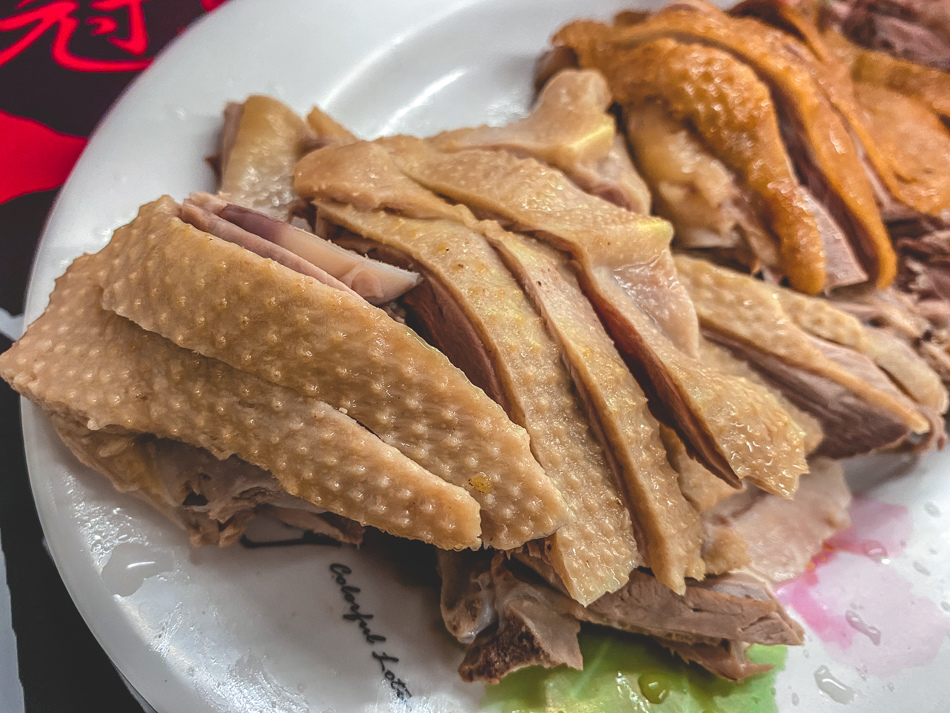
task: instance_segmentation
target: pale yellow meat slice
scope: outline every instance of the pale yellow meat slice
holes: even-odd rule
[[[79,257],[58,281],[46,311],[14,346],[0,357],[0,374],[17,390],[47,410],[71,415],[93,430],[115,427],[190,443],[223,458],[233,455],[271,472],[287,492],[333,512],[404,537],[431,542],[443,548],[456,549],[479,546],[479,511],[477,502],[463,490],[432,475],[331,406],[181,348],[101,307],[102,291],[95,280],[101,265],[99,255]]]
[[[486,126],[459,129],[439,134],[428,140],[443,152],[474,148],[497,148],[522,156],[530,156],[562,170],[583,189],[635,212],[649,214],[650,192],[629,159],[623,137],[617,134],[614,118],[607,111],[612,102],[610,92],[602,76],[596,71],[564,70],[552,78],[543,88],[530,114],[522,119],[500,127]]]
[[[560,494],[531,455],[527,434],[440,353],[424,343],[413,331],[353,294],[330,287],[187,225],[177,218],[179,207],[167,196],[142,208],[136,220],[118,230],[101,254],[97,281],[104,287],[103,306],[182,346],[339,409],[433,474],[468,491],[482,505],[482,535],[487,544],[504,549],[551,533],[565,522],[567,516]]]
[[[771,355],[807,372],[817,374],[837,382],[865,400],[899,417],[916,433],[928,433],[932,425],[912,402],[895,389],[885,389],[859,376],[821,350],[807,333],[797,326],[785,312],[781,302],[771,287],[760,281],[708,262],[680,255],[675,258],[680,277],[689,290],[703,325],[753,348],[766,351]]]
[[[746,379],[760,386],[768,391],[802,431],[804,447],[806,455],[812,454],[820,445],[824,437],[821,422],[811,414],[801,409],[793,403],[777,388],[771,385],[749,364],[736,357],[727,349],[717,345],[707,339],[703,339],[700,347],[701,357],[704,362],[715,366],[723,372]]]
[[[293,167],[312,143],[313,135],[304,121],[291,109],[280,101],[266,96],[254,95],[245,100],[234,143],[224,161],[220,190],[227,195],[231,202],[254,209],[281,220],[289,219],[291,205],[297,197],[292,186]]]
[[[528,430],[532,450],[549,477],[559,487],[572,519],[549,538],[548,555],[573,598],[584,603],[621,587],[640,560],[630,518],[619,494],[604,453],[591,432],[572,389],[570,375],[562,363],[558,348],[520,287],[482,236],[456,221],[410,219],[379,210],[363,212],[351,206],[315,200],[319,215],[325,220],[406,255],[429,271],[429,280],[437,279],[461,307],[488,353],[513,418]]]
[[[667,453],[668,460],[677,473],[680,490],[689,503],[700,513],[705,512],[727,497],[734,495],[737,491],[712,473],[689,455],[685,445],[675,431],[665,426],[661,426],[660,431],[661,438]]]
[[[579,265],[581,283],[588,298],[592,300],[622,354],[632,363],[638,380],[711,470],[734,485],[747,476],[766,490],[787,495],[794,492],[797,476],[806,469],[800,432],[773,398],[754,384],[733,379],[696,359],[699,340],[698,325],[690,298],[677,278],[669,248],[670,228],[664,221],[643,218],[579,191],[562,173],[529,159],[518,159],[503,152],[474,150],[447,154],[436,152],[418,140],[401,137],[384,141],[405,173],[430,189],[471,206],[482,215],[496,216],[570,253]]]
[[[852,349],[868,357],[895,380],[915,401],[941,414],[948,409],[948,394],[939,375],[905,342],[887,331],[866,326],[859,319],[839,309],[826,300],[804,296],[789,290],[772,287],[772,291],[777,297],[785,314],[802,329],[818,337]]]
[[[678,486],[677,474],[668,462],[659,432],[659,424],[649,411],[646,396],[627,368],[567,264],[566,259],[551,248],[530,239],[498,229],[490,236],[493,243],[545,319],[548,327],[557,339],[563,356],[590,406],[590,410],[614,459],[635,523],[640,531],[648,565],[658,580],[681,594],[685,591],[685,577],[701,579],[704,573],[700,552],[701,536],[698,513],[684,498]],[[730,491],[729,486],[715,479]]]
[[[442,151],[453,151],[471,148],[495,148],[515,151],[535,158],[570,173],[576,164],[599,160],[605,157],[612,146],[616,131],[614,119],[606,112],[611,103],[610,92],[602,76],[594,71],[565,70],[550,80],[542,90],[534,107],[527,117],[500,127],[486,126],[453,130],[436,135],[429,140]]]

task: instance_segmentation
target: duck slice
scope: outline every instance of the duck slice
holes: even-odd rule
[[[573,598],[586,603],[623,585],[630,570],[641,561],[632,524],[605,453],[588,426],[582,403],[574,394],[570,374],[563,363],[558,345],[546,330],[543,321],[508,270],[480,233],[452,220],[405,218],[381,210],[365,211],[313,197],[320,217],[329,224],[337,225],[371,242],[373,254],[425,272],[428,284],[439,284],[432,295],[439,301],[413,313],[426,321],[426,331],[436,333],[451,330],[455,344],[439,343],[462,367],[478,352],[486,356],[478,362],[486,365],[512,419],[528,431],[533,454],[561,493],[572,518],[548,539],[551,559]],[[368,180],[381,183],[380,174],[373,171]],[[465,327],[449,324],[463,320]]]
[[[907,430],[920,434],[932,433],[934,420],[923,407],[903,394],[877,365],[863,354],[811,335],[796,324],[785,310],[776,288],[730,270],[684,256],[677,256],[677,265],[681,278],[690,291],[705,331],[714,340],[729,347],[781,385],[789,399],[822,420],[826,436],[837,438],[831,427],[845,412],[842,405],[830,402],[828,387],[839,393],[851,394],[848,403],[865,402],[863,410],[881,413],[882,432],[889,438],[871,447],[885,447]]]
[[[688,445],[713,472],[735,485],[746,476],[775,493],[793,493],[797,474],[805,469],[799,431],[789,428],[790,420],[773,400],[752,384],[736,381],[700,363],[695,357],[700,337],[689,298],[677,280],[669,250],[670,230],[665,222],[638,216],[580,191],[561,173],[530,159],[519,159],[499,151],[470,150],[447,154],[437,152],[420,141],[403,137],[385,142],[406,174],[433,190],[468,205],[484,216],[501,216],[505,222],[569,253],[579,268],[581,285],[640,383],[665,422],[674,423]]]
[[[112,428],[108,431],[88,429],[79,419],[60,413],[49,413],[50,418],[59,436],[81,462],[108,477],[118,491],[132,493],[141,497],[188,532],[192,545],[213,544],[227,546],[241,538],[249,521],[260,514],[270,514],[301,528],[342,543],[360,544],[364,528],[356,522],[328,512],[303,499],[289,495],[271,474],[234,456],[221,460],[206,450],[178,441]]]
[[[681,493],[676,472],[667,460],[657,421],[650,413],[645,395],[630,373],[580,287],[564,256],[536,241],[498,229],[490,233],[490,241],[519,281],[555,337],[576,385],[584,396],[591,419],[616,462],[616,469],[640,536],[640,548],[645,554],[645,564],[663,584],[680,593],[685,592],[685,577],[701,579],[704,573],[700,552],[701,535],[698,514]]]
[[[292,185],[292,172],[294,164],[313,146],[314,136],[305,123],[293,110],[278,100],[263,95],[250,96],[241,106],[228,105],[222,144],[220,190],[231,202],[257,210],[284,222],[289,219],[292,205],[297,198]]]
[[[424,344],[414,332],[350,292],[328,286],[180,221],[180,207],[167,197],[143,207],[136,221],[118,230],[100,256],[99,284],[104,288],[103,305],[140,326],[159,333],[183,347],[225,363],[298,394],[322,401],[346,414],[431,473],[466,490],[482,505],[484,540],[500,549],[553,532],[567,519],[559,492],[531,455],[527,434],[438,351]]]
[[[825,255],[820,231],[814,217],[804,204],[798,181],[784,147],[768,88],[759,80],[754,71],[727,52],[702,45],[687,45],[666,37],[606,56],[598,65],[609,81],[615,100],[623,106],[639,105],[651,100],[661,100],[673,119],[691,125],[712,153],[739,176],[761,206],[771,231],[779,239],[779,268],[796,289],[813,294],[824,290],[826,281]]]
[[[622,137],[617,134],[614,117],[607,111],[612,102],[610,92],[602,76],[596,71],[580,71],[568,69],[560,72],[550,79],[543,88],[531,113],[525,118],[500,127],[485,126],[444,132],[431,138],[431,143],[443,152],[474,148],[501,149],[519,156],[529,156],[562,170],[583,189],[615,204],[638,213],[650,213],[650,193],[630,160]]]
[[[295,270],[329,284],[328,280],[285,252],[289,252],[316,267],[371,303],[379,305],[388,303],[418,285],[421,280],[420,275],[377,261],[371,260],[355,252],[344,249],[312,233],[249,208],[229,203],[221,198],[197,192],[183,202],[183,214],[187,222],[218,237],[240,245],[263,257],[267,257]],[[216,221],[208,213],[220,219]]]
[[[683,43],[700,44],[726,52],[749,65],[769,88],[771,100],[776,109],[786,148],[804,185],[826,205],[835,222],[847,231],[864,269],[877,286],[886,286],[893,280],[896,270],[896,259],[876,206],[874,193],[848,129],[812,73],[808,50],[786,34],[750,18],[732,18],[708,3],[694,2],[686,6],[678,3],[637,24],[613,27],[591,21],[580,21],[569,24],[555,35],[555,43],[573,48],[583,67],[597,68],[609,62],[612,56],[663,38],[668,38]]]
[[[78,258],[58,281],[46,311],[14,346],[0,357],[0,376],[46,411],[58,413],[94,431],[118,429],[186,442],[223,459],[235,456],[274,475],[283,490],[314,505],[399,536],[426,541],[447,549],[479,547],[479,504],[461,488],[448,483],[419,466],[330,405],[197,354],[102,308],[103,293],[96,280],[107,270],[104,253]],[[161,208],[153,203],[141,209],[144,216]]]
[[[704,515],[704,525],[715,531],[728,532],[745,543],[749,559],[745,569],[775,585],[793,579],[805,572],[813,557],[821,552],[823,543],[835,533],[848,527],[850,520],[847,510],[851,497],[840,463],[824,458],[810,460],[810,471],[801,477],[799,490],[793,500],[782,499],[752,488],[726,499]]]
[[[660,102],[649,101],[636,105],[628,105],[624,110],[626,133],[636,163],[649,183],[654,197],[655,212],[673,223],[675,229],[673,246],[682,249],[709,250],[731,262],[745,265],[755,272],[764,269],[773,273],[779,270],[779,252],[777,242],[762,222],[747,191],[741,186],[736,175],[708,150],[689,127],[672,119]]]

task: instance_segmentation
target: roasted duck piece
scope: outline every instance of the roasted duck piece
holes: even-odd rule
[[[751,67],[759,79],[768,85],[787,149],[798,174],[806,188],[824,204],[835,223],[845,231],[862,266],[875,284],[886,287],[895,275],[895,257],[875,204],[874,192],[846,126],[826,94],[814,77],[807,49],[785,34],[750,18],[732,18],[707,3],[675,4],[634,24],[608,25],[583,21],[571,23],[555,35],[555,44],[573,49],[582,67],[606,68],[611,88],[622,80],[610,76],[611,68],[622,74],[624,65],[615,66],[613,58],[665,37],[683,44],[696,44],[726,52]],[[626,72],[636,74],[632,65]]]
[[[836,458],[891,446],[913,434],[940,438],[943,432],[940,416],[947,409],[947,394],[935,373],[907,345],[861,325],[857,320],[834,309],[828,302],[799,295],[703,261],[678,255],[677,268],[695,303],[705,334],[748,361],[782,389],[788,399],[821,421],[826,438],[817,451]]]

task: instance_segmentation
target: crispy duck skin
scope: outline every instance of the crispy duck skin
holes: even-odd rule
[[[315,204],[322,219],[402,254],[428,271],[430,280],[437,280],[460,308],[462,318],[473,324],[476,342],[457,345],[466,351],[484,347],[508,404],[510,417],[528,431],[533,453],[561,493],[572,518],[550,538],[552,561],[573,597],[585,603],[620,587],[640,558],[631,520],[616,486],[604,452],[591,433],[580,404],[572,392],[570,376],[561,360],[558,348],[517,283],[479,233],[450,220],[425,220],[396,216],[383,211],[361,211],[353,207],[316,200]],[[428,326],[436,331],[445,327],[437,323]]]
[[[608,451],[616,459],[627,502],[641,533],[641,550],[647,554],[645,563],[662,583],[681,594],[685,591],[685,577],[701,579],[704,573],[700,555],[701,536],[698,515],[679,490],[677,474],[669,464],[659,432],[659,424],[649,411],[646,397],[620,357],[562,255],[536,241],[498,229],[490,239],[545,319],[549,329],[555,336],[576,383],[585,394]]]
[[[672,222],[675,229],[673,246],[680,249],[709,249],[757,272],[762,268],[774,273],[779,267],[778,245],[754,209],[749,195],[739,184],[737,176],[709,152],[690,128],[672,119],[661,103],[652,101],[636,106],[628,105],[624,110],[626,134],[638,166],[652,187],[656,213]]]
[[[882,409],[904,423],[916,434],[929,433],[933,426],[918,405],[902,394],[874,364],[860,353],[838,347],[810,335],[799,327],[785,311],[776,289],[762,282],[727,269],[681,255],[676,258],[680,276],[692,296],[704,328],[719,335],[716,340],[742,344],[751,351],[758,350],[795,368],[833,381],[876,408]]]
[[[502,548],[551,533],[567,519],[560,495],[531,455],[527,435],[440,353],[422,343],[415,333],[355,295],[320,283],[179,221],[179,207],[166,197],[144,208],[139,219],[118,231],[102,254],[97,279],[104,289],[103,305],[146,329],[153,330],[184,347],[341,410],[435,475],[467,490],[482,506],[484,540]],[[517,502],[518,522],[506,518]]]
[[[930,113],[936,107],[928,100],[945,101],[944,109],[950,106],[950,77],[936,70],[921,68],[923,74],[916,83],[911,81],[902,87],[901,76],[915,77],[913,72],[899,67],[901,61],[856,47],[830,27],[823,33],[802,14],[788,4],[774,0],[756,0],[736,8],[735,12],[760,18],[803,41],[817,61],[804,61],[802,65],[808,68],[848,126],[857,147],[863,155],[872,184],[880,184],[879,192],[886,191],[887,195],[878,197],[882,212],[887,219],[889,203],[895,200],[923,214],[937,216],[950,205],[950,190],[943,170],[934,166],[944,166],[950,136],[938,117]],[[935,144],[935,149],[920,151],[920,144]],[[894,70],[895,81],[889,82],[889,70]]]
[[[233,455],[272,473],[286,492],[316,505],[401,536],[424,540],[450,549],[479,546],[479,515],[477,502],[461,489],[430,474],[333,407],[189,351],[102,308],[102,291],[96,281],[105,269],[101,254],[79,257],[59,280],[46,312],[11,349],[0,356],[0,373],[13,387],[46,409],[82,422],[90,431],[114,427],[190,443],[224,459]],[[145,217],[159,206],[152,203],[141,210]]]
[[[890,285],[896,272],[896,258],[878,212],[872,188],[847,128],[807,66],[808,52],[804,47],[793,52],[789,48],[794,39],[751,18],[730,18],[712,5],[695,1],[688,7],[677,5],[655,14],[638,24],[613,27],[590,21],[577,21],[566,26],[556,34],[553,42],[573,48],[582,67],[597,68],[609,60],[610,55],[666,37],[686,43],[702,44],[726,51],[750,65],[768,86],[779,113],[780,123],[790,122],[784,133],[788,149],[807,187],[826,204],[836,222],[849,230],[855,242],[854,247],[873,282],[880,287]]]
[[[800,432],[789,428],[791,421],[770,396],[748,382],[738,382],[702,364],[693,356],[698,342],[697,324],[692,318],[693,309],[676,278],[668,248],[669,226],[661,221],[644,219],[578,191],[562,174],[535,161],[516,158],[502,152],[472,150],[443,155],[421,142],[402,137],[397,142],[387,141],[402,170],[428,188],[468,205],[484,216],[501,216],[505,222],[569,252],[579,266],[581,285],[654,406],[665,410],[664,421],[674,422],[687,444],[714,473],[735,485],[745,476],[771,491],[789,496],[794,490],[796,476],[805,469]]]
[[[605,56],[597,65],[607,78],[616,101],[622,105],[641,105],[649,100],[661,99],[674,120],[688,122],[717,157],[738,174],[764,207],[769,226],[780,242],[779,268],[795,288],[810,294],[821,292],[826,287],[826,261],[822,238],[816,220],[807,207],[784,147],[768,90],[751,69],[724,51],[701,45],[685,45],[668,37]]]
[[[312,145],[314,136],[305,123],[295,112],[278,100],[266,96],[254,95],[246,100],[236,122],[236,129],[226,137],[221,160],[221,190],[231,202],[257,210],[280,220],[288,220],[291,205],[297,198],[292,186],[292,171],[294,165]]]
[[[449,131],[428,140],[441,151],[454,151],[472,148],[501,149],[520,156],[529,156],[562,170],[584,190],[636,213],[649,214],[651,200],[649,190],[631,162],[622,136],[617,133],[614,119],[607,111],[612,102],[610,92],[602,76],[594,71],[567,70],[556,74],[543,88],[530,114],[523,119],[501,127],[486,126]]]

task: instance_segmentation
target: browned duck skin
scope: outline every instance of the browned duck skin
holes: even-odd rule
[[[637,165],[650,184],[654,195],[655,213],[673,222],[675,230],[673,246],[680,249],[710,250],[732,262],[744,265],[754,272],[762,270],[777,274],[779,266],[778,245],[754,209],[752,199],[740,185],[736,176],[705,147],[690,128],[672,119],[659,102],[647,102],[638,106],[628,105],[624,110],[626,134]]]
[[[640,105],[652,99],[662,100],[674,120],[689,122],[715,156],[736,172],[765,208],[768,223],[780,244],[779,268],[795,288],[810,294],[821,292],[826,287],[826,258],[820,231],[814,217],[807,208],[783,144],[768,90],[751,69],[723,51],[701,45],[685,45],[666,37],[607,56],[597,65],[609,81],[615,100],[623,106]]]
[[[931,99],[950,108],[950,76],[922,67],[917,75],[909,68],[900,67],[901,61],[854,46],[832,29],[820,32],[816,26],[788,4],[772,0],[754,0],[736,8],[734,12],[757,17],[795,35],[805,43],[817,61],[804,61],[848,126],[861,154],[886,221],[900,205],[927,215],[938,216],[950,206],[950,192],[944,172],[926,163],[944,165],[950,136],[940,120],[928,111],[935,109]],[[938,150],[917,152],[919,144],[934,142]]]
[[[726,51],[749,64],[770,87],[773,101],[778,102],[780,118],[787,147],[806,186],[826,204],[836,222],[847,230],[854,241],[854,247],[874,284],[885,287],[893,280],[896,270],[896,259],[878,212],[873,191],[848,130],[803,61],[809,55],[806,48],[791,53],[788,46],[795,41],[784,33],[747,18],[730,18],[712,5],[693,3],[689,9],[676,5],[638,24],[613,27],[586,21],[573,22],[555,34],[554,42],[574,48],[582,66],[596,68],[608,61],[611,54],[667,37],[682,42],[702,44]]]

